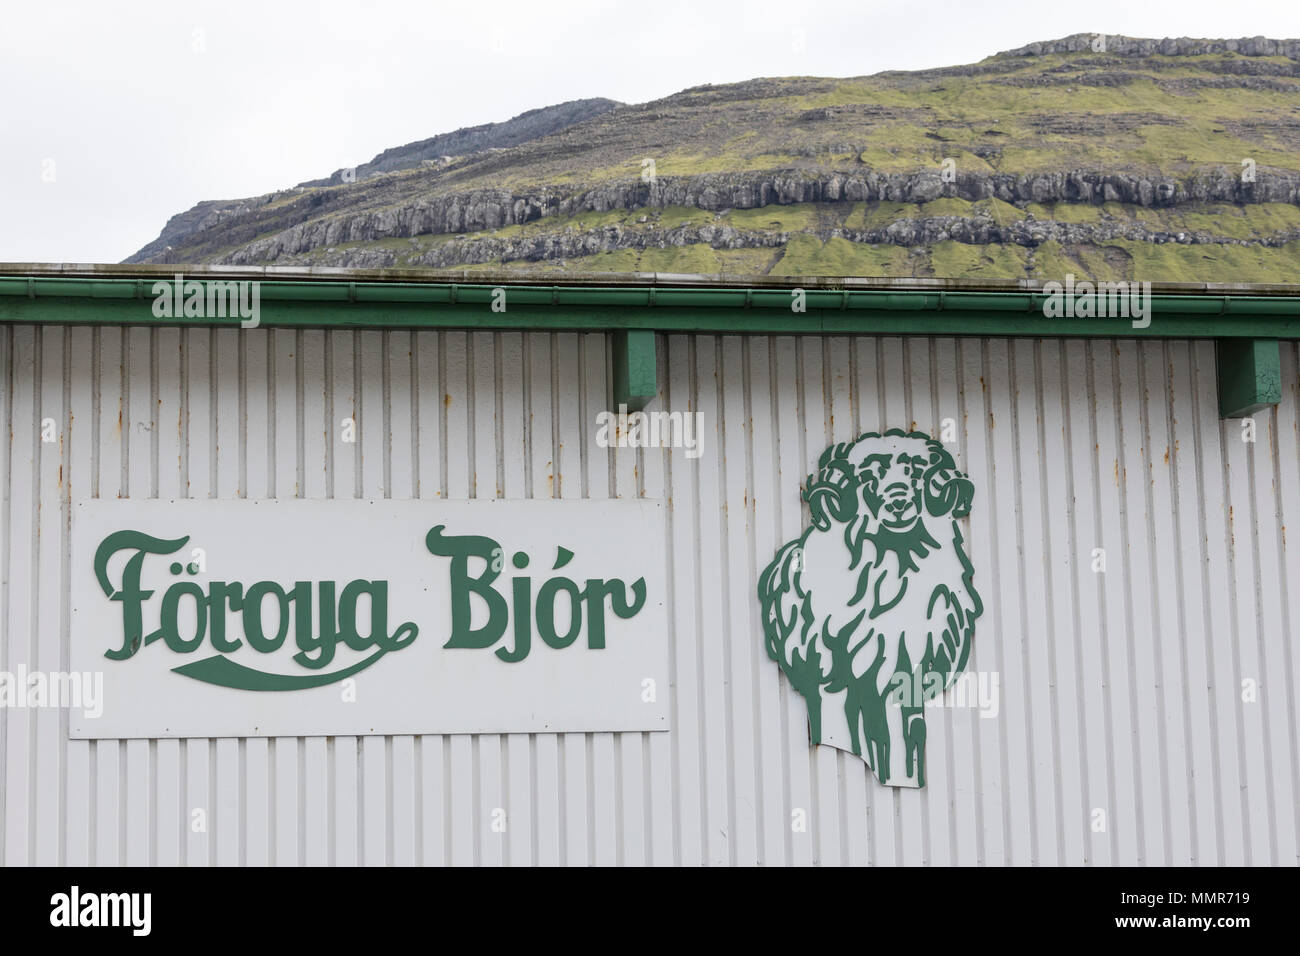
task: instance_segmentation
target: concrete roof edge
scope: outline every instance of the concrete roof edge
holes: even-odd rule
[[[169,279],[179,273],[192,278],[212,277],[291,281],[497,285],[523,287],[655,287],[874,290],[905,292],[1041,292],[1044,283],[1026,279],[961,279],[896,277],[776,276],[732,274],[610,273],[569,273],[552,276],[523,275],[517,272],[413,269],[351,269],[330,267],[40,263],[0,263],[0,276],[35,277]],[[1300,296],[1300,284],[1151,282],[1152,293],[1196,295],[1269,295]]]

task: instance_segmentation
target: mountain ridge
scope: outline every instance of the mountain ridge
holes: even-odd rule
[[[605,98],[588,98],[529,110],[505,121],[468,127],[381,151],[369,161],[354,167],[335,170],[330,176],[300,183],[293,190],[343,185],[384,173],[419,167],[428,162],[438,163],[464,155],[516,145],[603,113],[623,104]],[[253,207],[249,199],[228,201],[205,201],[171,218],[157,239],[125,261],[142,262],[184,240],[194,233],[215,225],[231,215],[246,215]],[[290,191],[268,194],[272,203]]]
[[[1300,255],[1300,40],[1160,40],[1079,34],[999,53],[975,64],[850,78],[786,77],[693,87],[647,104],[626,105],[607,100],[573,100],[552,131],[427,162],[458,131],[380,153],[351,183],[335,175],[261,198],[199,205],[172,219],[162,236],[126,261],[385,267],[652,270],[647,265],[692,272],[839,269],[845,274],[1032,276],[1057,267],[1123,274],[1152,268],[1170,280],[1205,279],[1199,271],[1235,269],[1267,282],[1300,259]]]

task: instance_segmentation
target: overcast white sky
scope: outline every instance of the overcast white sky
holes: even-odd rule
[[[1300,0],[1092,0],[1082,3],[1047,0],[633,0],[535,0],[531,2],[358,0],[327,2],[150,0],[131,3],[7,0],[0,18],[0,261],[118,262],[157,236],[167,218],[201,200],[259,195],[366,161],[382,149],[571,99],[600,96],[640,103],[695,85],[783,75],[850,76],[973,62],[1004,49],[1081,32],[1160,37],[1300,36]]]

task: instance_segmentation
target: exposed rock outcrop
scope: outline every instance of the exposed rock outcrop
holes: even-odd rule
[[[625,250],[639,251],[702,244],[718,249],[779,249],[795,235],[788,231],[751,231],[724,225],[681,226],[669,229],[654,228],[630,229],[615,225],[584,231],[573,230],[524,237],[482,236],[454,238],[429,249],[400,250],[389,247],[364,246],[320,251],[311,257],[310,264],[341,267],[378,268],[400,265],[446,269],[459,266],[501,262],[540,262],[573,259]],[[1023,220],[1003,225],[984,217],[926,217],[899,219],[879,228],[863,229],[833,228],[813,233],[822,242],[836,237],[855,243],[912,248],[950,241],[974,245],[1011,244],[1031,249],[1048,242],[1073,245],[1105,243],[1120,240],[1161,244],[1280,247],[1300,239],[1300,228],[1283,230],[1273,235],[1248,240],[1202,230],[1172,232],[1121,221],[1086,224]],[[307,258],[286,256],[280,260],[288,264],[307,264]]]
[[[1186,202],[1261,202],[1300,203],[1300,174],[1259,172],[1254,183],[1242,183],[1240,173],[1199,174],[1186,180],[1148,178],[1077,171],[1026,176],[959,174],[953,183],[945,183],[939,170],[910,174],[812,175],[730,174],[616,183],[566,192],[554,190],[520,193],[503,190],[484,190],[433,197],[409,206],[368,211],[306,222],[240,247],[222,260],[231,264],[250,264],[281,259],[314,249],[358,242],[423,235],[477,232],[580,213],[685,206],[711,211],[803,203],[882,201],[924,203],[946,196],[973,201],[995,198],[1011,203],[1126,203],[1144,207],[1174,206]],[[998,239],[981,240],[961,238],[957,241],[1003,241]],[[892,242],[885,236],[867,241]]]
[[[1233,39],[1213,39],[1173,38],[1153,39],[1101,34],[1075,34],[1058,40],[1036,42],[999,54],[1003,57],[1041,56],[1051,54],[1103,52],[1115,56],[1128,57],[1171,56],[1200,56],[1229,53],[1251,57],[1286,56],[1300,61],[1300,39],[1272,39],[1261,36]]]

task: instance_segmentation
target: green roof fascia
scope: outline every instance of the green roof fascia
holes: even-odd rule
[[[1291,294],[1152,293],[1150,324],[1137,328],[1129,318],[1047,318],[1043,313],[1044,291],[953,291],[932,289],[806,289],[712,285],[695,287],[505,283],[342,281],[330,279],[277,279],[190,275],[185,282],[203,284],[257,281],[260,327],[436,329],[441,328],[610,331],[640,329],[668,332],[788,334],[849,333],[916,335],[1300,339],[1300,286]],[[172,279],[154,275],[140,278],[0,275],[0,322],[108,325],[238,326],[239,317],[181,318],[154,315],[154,286],[172,287]],[[804,311],[791,309],[799,293]]]

